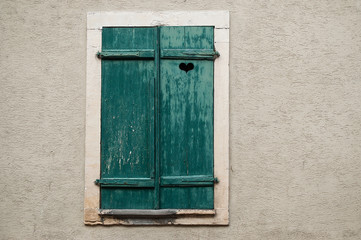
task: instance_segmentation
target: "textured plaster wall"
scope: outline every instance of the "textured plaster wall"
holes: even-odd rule
[[[135,0],[82,1],[78,0],[57,1],[1,0],[0,5],[0,111],[0,213],[0,239],[328,239],[361,239],[361,0],[251,1]],[[88,227],[83,225],[84,151],[86,52],[86,11],[147,10],[231,10],[230,106],[231,198],[230,204],[231,222],[229,227]]]

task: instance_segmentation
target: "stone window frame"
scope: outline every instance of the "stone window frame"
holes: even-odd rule
[[[87,17],[87,64],[86,87],[86,120],[85,153],[84,224],[89,225],[229,225],[229,219],[229,11],[135,11],[133,12],[88,12]],[[155,214],[146,216],[140,211],[136,214],[130,212],[130,216],[114,216],[105,214],[99,210],[100,196],[100,187],[94,184],[95,179],[100,178],[100,138],[101,74],[101,60],[97,58],[96,53],[101,51],[102,27],[147,27],[160,25],[171,26],[214,26],[214,40],[215,50],[221,54],[214,62],[214,175],[220,182],[214,185],[214,210],[177,210],[173,215],[161,218],[155,213],[162,210],[153,210]]]

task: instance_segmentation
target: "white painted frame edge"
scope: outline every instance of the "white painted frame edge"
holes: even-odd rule
[[[200,217],[190,216],[172,219],[168,224],[179,225],[229,225],[229,219],[229,11],[223,11],[136,11],[134,12],[89,12],[87,16],[87,63],[86,86],[86,124],[85,147],[85,186],[84,209],[84,223],[88,225],[111,225],[160,224],[150,220],[146,222],[128,221],[105,217],[101,218],[98,214],[100,195],[99,187],[94,184],[95,179],[100,178],[100,116],[101,94],[101,61],[96,57],[96,53],[101,50],[101,33],[103,27],[148,26],[170,25],[175,26],[215,26],[215,48],[221,55],[214,61],[214,174],[220,181],[214,188],[214,207],[216,214],[211,217]]]

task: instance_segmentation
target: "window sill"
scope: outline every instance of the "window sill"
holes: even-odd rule
[[[83,222],[87,225],[137,225],[169,225],[167,226],[176,225],[228,225],[228,209],[212,209],[208,210],[192,209],[172,209],[150,210],[117,209],[100,209],[92,216],[91,212],[87,212],[88,216],[86,217],[90,220]]]

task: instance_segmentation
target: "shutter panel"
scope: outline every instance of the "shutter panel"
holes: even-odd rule
[[[155,207],[154,178],[154,80],[156,71],[154,57],[156,36],[154,28],[103,28],[102,35],[102,52],[98,54],[102,61],[102,86],[101,109],[101,179],[97,181],[101,188],[101,209],[151,209]]]
[[[213,59],[215,55],[213,41],[213,27],[166,27],[160,27],[160,101],[159,105],[160,111],[160,145],[158,149],[160,157],[160,208],[191,209],[213,209],[213,89]]]
[[[213,168],[213,61],[217,54],[214,50],[213,42],[213,27],[161,27],[157,28],[103,28],[102,37],[102,52],[98,54],[102,61],[101,135],[101,177],[97,182],[101,188],[101,209],[155,209],[159,208],[188,209],[213,209],[213,187],[214,183]]]

